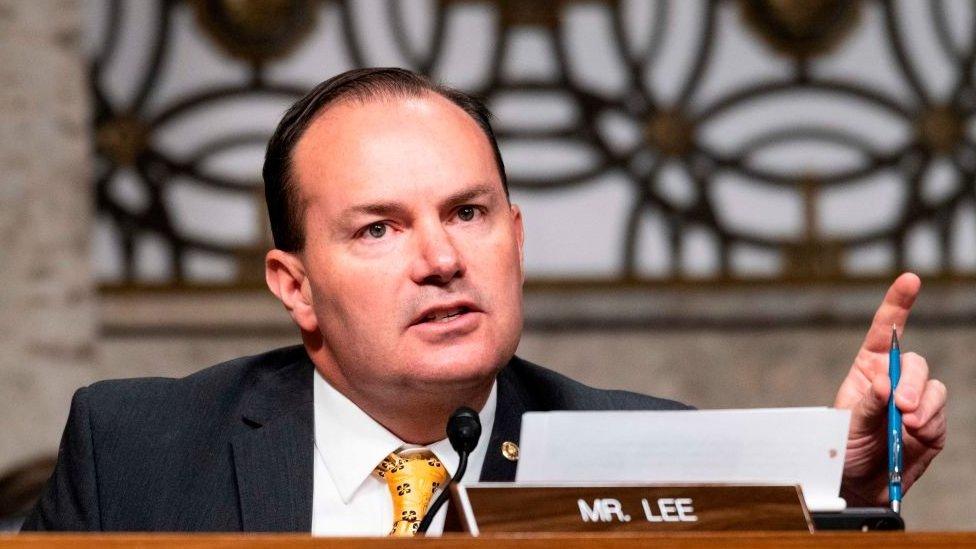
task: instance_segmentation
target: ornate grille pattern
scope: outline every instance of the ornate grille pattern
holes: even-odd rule
[[[161,0],[155,3],[112,0],[93,10],[91,71],[97,167],[99,273],[106,284],[247,285],[261,281],[261,257],[268,244],[259,176],[262,149],[282,109],[318,81],[350,67],[395,64],[415,69],[486,98],[494,110],[515,200],[523,203],[528,225],[527,262],[530,277],[616,281],[733,280],[831,280],[887,275],[908,268],[946,279],[971,280],[976,270],[976,147],[974,140],[976,20],[975,6],[944,2],[701,0],[695,1],[445,0],[422,2],[318,2],[311,0]]]

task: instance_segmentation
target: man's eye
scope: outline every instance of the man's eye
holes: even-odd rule
[[[472,221],[477,213],[477,209],[473,206],[462,206],[457,213],[459,219],[463,221]]]
[[[370,237],[378,239],[383,237],[387,230],[387,225],[383,223],[373,223],[367,227],[367,233]]]

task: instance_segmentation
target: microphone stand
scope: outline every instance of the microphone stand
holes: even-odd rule
[[[481,433],[480,419],[477,412],[468,407],[463,406],[454,411],[448,421],[446,431],[452,446],[459,456],[459,464],[457,470],[453,476],[444,486],[418,526],[418,533],[425,534],[437,513],[447,500],[451,483],[460,482],[466,471],[469,455],[476,446]]]
[[[425,515],[418,528],[418,533],[425,534],[437,513],[446,502],[448,498],[450,485],[461,480],[466,470],[468,458],[468,452],[459,452],[460,458],[458,468],[456,473],[442,489]]]

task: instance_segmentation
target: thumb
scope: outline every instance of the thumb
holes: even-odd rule
[[[852,408],[850,431],[852,435],[879,433],[883,431],[883,426],[886,419],[887,404],[890,392],[890,380],[884,375],[877,375],[856,405]]]

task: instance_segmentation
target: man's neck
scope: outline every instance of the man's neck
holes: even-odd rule
[[[429,384],[415,384],[392,388],[388,385],[365,386],[353,383],[323,354],[307,349],[315,367],[327,382],[377,422],[406,443],[424,445],[444,439],[446,435],[446,423],[452,413],[460,406],[467,406],[478,411],[482,410],[491,392],[495,376],[484,379],[433,386]]]
[[[348,384],[343,385],[322,372],[324,379],[376,421],[403,441],[411,444],[426,445],[445,438],[447,421],[452,413],[460,406],[467,406],[479,411],[483,408],[490,394],[495,378],[488,379],[482,384],[461,389],[453,387],[447,388],[440,394],[421,392],[407,388],[400,391],[388,391],[393,394],[382,398],[375,392],[363,394]]]

